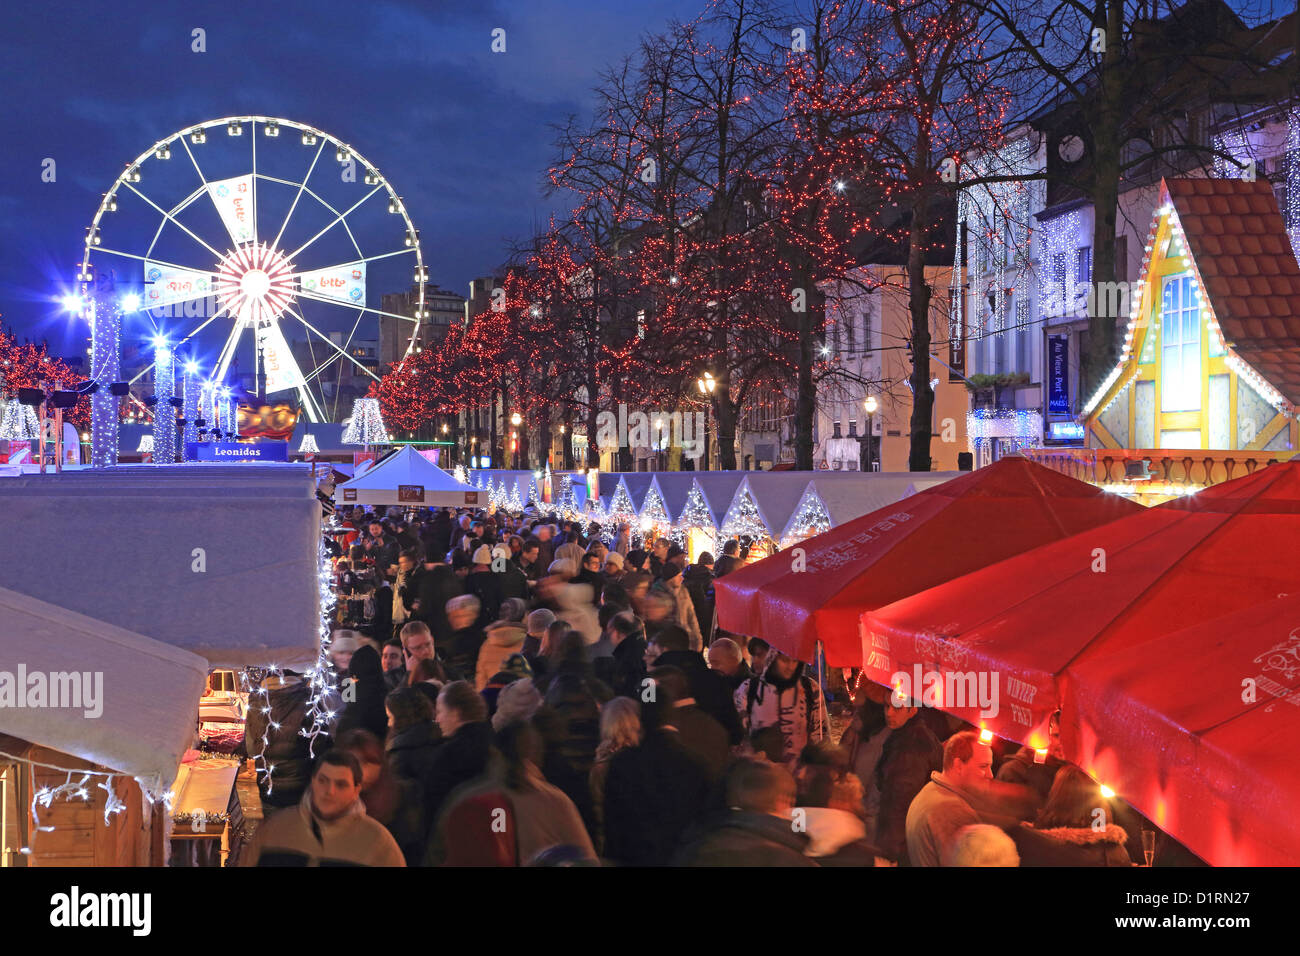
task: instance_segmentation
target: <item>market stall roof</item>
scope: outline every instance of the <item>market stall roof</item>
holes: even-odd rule
[[[862,611],[878,607],[1034,547],[1143,510],[1142,506],[1014,455],[936,486],[799,543],[805,554],[803,570],[794,570],[788,554],[777,554],[728,574],[715,585],[720,626],[732,632],[760,637],[801,660],[811,660],[817,640],[822,640],[830,666],[859,666],[864,661],[857,622]]]
[[[807,485],[799,502],[781,532],[780,540],[785,541],[797,532],[796,520],[805,506],[815,500],[821,504],[833,528],[953,478],[962,476],[966,472],[921,473],[865,472],[846,473],[840,472],[814,478]]]
[[[715,526],[719,528],[735,496],[736,491],[749,473],[741,471],[713,471],[695,473],[693,485],[699,490]]]
[[[1072,703],[1069,735],[1075,741],[1072,759],[1203,859],[1217,866],[1300,865],[1300,829],[1295,826],[1296,807],[1300,805],[1300,766],[1293,756],[1300,732],[1300,594],[1272,600],[1112,652],[1088,657],[1066,668],[1064,694]],[[1245,680],[1254,681],[1253,696],[1246,693]]]
[[[319,641],[320,613],[319,561],[321,509],[310,467],[304,464],[208,464],[120,466],[14,478],[0,484],[0,511],[11,528],[32,529],[20,546],[0,550],[0,574],[11,589],[206,657],[214,667],[314,661]]]
[[[942,708],[1013,740],[1040,738],[1051,712],[1069,703],[1061,676],[1069,667],[1286,594],[1300,591],[1300,461],[1258,468],[1255,472],[1002,561],[885,606],[877,605],[862,616],[865,676],[882,683],[917,664],[998,673],[1010,705],[987,717],[958,701],[947,701]],[[1079,748],[1064,725],[1061,738],[1068,755]],[[1151,667],[1164,667],[1162,659],[1152,658]]]
[[[359,476],[336,486],[334,496],[337,504],[399,505],[404,504],[428,507],[462,507],[483,505],[483,493],[477,488],[460,482],[419,453],[413,446],[406,445]]]
[[[124,629],[8,589],[0,588],[0,616],[3,620],[4,669],[13,674],[22,666],[28,678],[18,685],[20,694],[30,691],[32,675],[45,674],[49,693],[55,685],[48,675],[103,675],[62,685],[77,691],[76,706],[16,706],[13,700],[0,707],[0,732],[140,778],[149,788],[162,789],[174,779],[178,765],[193,736],[198,704],[209,666],[202,657]]]
[[[621,479],[627,491],[635,511],[639,514],[643,508],[646,495],[653,481],[655,472],[630,472],[622,474]]]
[[[654,472],[651,485],[657,490],[671,521],[676,522],[684,509],[691,488],[697,472]]]
[[[746,499],[752,502],[763,526],[771,538],[778,539],[790,519],[806,488],[809,480],[808,472],[760,472],[749,474],[738,487],[719,527],[723,529],[738,517]]]

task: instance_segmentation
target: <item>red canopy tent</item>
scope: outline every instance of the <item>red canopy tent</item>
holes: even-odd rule
[[[1075,742],[1068,755],[1194,852],[1216,865],[1300,865],[1300,829],[1294,822],[1300,802],[1300,766],[1294,758],[1294,742],[1300,738],[1300,594],[1271,601],[1111,653],[1089,656],[1068,668],[1061,682],[1069,728],[1062,733]]]
[[[934,673],[944,681],[936,706],[1011,739],[1044,747],[1047,718],[1064,702],[1059,677],[1070,667],[1290,593],[1300,593],[1300,461],[1275,465],[1002,562],[862,615],[863,668],[868,678],[889,685],[899,673],[908,675],[908,687]],[[993,714],[969,699],[970,676],[983,675],[1000,694]],[[1081,754],[1070,714],[1063,709],[1062,742],[1068,756]],[[1165,661],[1153,656],[1147,665],[1160,670]]]
[[[859,614],[1025,551],[1144,510],[1139,505],[1018,457],[1008,457],[963,477],[953,479],[801,542],[796,549],[785,550],[723,577],[715,585],[720,626],[732,632],[760,637],[785,653],[811,661],[818,638],[822,641],[829,666],[858,666],[863,658],[858,628]]]

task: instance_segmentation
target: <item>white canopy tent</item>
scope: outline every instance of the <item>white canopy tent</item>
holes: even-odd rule
[[[193,739],[198,703],[206,682],[208,663],[201,656],[8,589],[0,589],[4,660],[0,667],[0,682],[22,668],[27,678],[14,691],[27,694],[33,674],[45,674],[50,691],[54,689],[50,675],[81,675],[81,679],[61,682],[69,697],[47,698],[47,704],[72,700],[77,706],[20,707],[0,694],[0,732],[89,761],[137,779],[152,790],[164,789],[175,778],[181,759]]]
[[[318,651],[320,622],[319,561],[321,510],[310,468],[300,464],[212,464],[122,466],[16,478],[0,483],[0,505],[10,529],[25,529],[21,542],[0,550],[0,579],[16,592],[203,656],[211,666],[311,665]]]
[[[476,487],[458,482],[454,477],[431,462],[408,444],[354,479],[336,486],[334,496],[337,505],[408,505],[426,507],[478,507],[486,504],[486,496]]]

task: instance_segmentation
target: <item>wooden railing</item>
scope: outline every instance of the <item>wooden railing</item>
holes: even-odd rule
[[[1024,457],[1069,476],[1098,485],[1120,484],[1126,482],[1126,464],[1149,460],[1150,482],[1185,487],[1209,486],[1250,474],[1263,467],[1295,457],[1296,451],[1253,451],[1221,450],[1040,448],[1022,450]]]

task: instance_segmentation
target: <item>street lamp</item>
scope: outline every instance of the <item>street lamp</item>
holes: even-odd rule
[[[709,431],[708,426],[708,413],[712,403],[712,398],[717,384],[710,372],[705,371],[697,381],[697,385],[701,393],[706,399],[706,404],[704,430],[704,443],[703,470],[708,470],[710,466]]]
[[[511,417],[511,425],[518,427],[522,423],[522,419],[520,414],[518,412],[514,412]]]
[[[878,407],[878,403],[875,395],[868,395],[864,402],[864,408],[866,412],[868,421],[867,432],[867,470],[874,470],[874,415]]]

